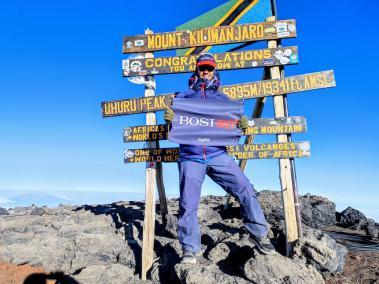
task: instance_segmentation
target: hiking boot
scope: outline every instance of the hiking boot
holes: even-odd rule
[[[181,259],[180,263],[185,264],[196,264],[196,253],[191,251],[184,251],[183,255]]]
[[[274,247],[268,238],[260,238],[250,234],[249,240],[254,243],[256,248],[260,253],[268,255],[269,254],[275,254],[276,252]]]

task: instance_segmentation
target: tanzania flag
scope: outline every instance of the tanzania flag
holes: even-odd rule
[[[268,16],[272,16],[271,4],[271,0],[231,0],[226,3],[200,16],[177,27],[176,28],[177,31],[198,29],[208,27],[213,27],[229,25],[253,23],[258,22],[264,22]],[[181,49],[177,50],[177,55],[180,56],[192,54],[198,54],[202,52],[208,52],[215,53],[226,52],[233,48],[243,45],[243,43],[236,44],[232,44],[209,47],[195,47],[187,49]]]

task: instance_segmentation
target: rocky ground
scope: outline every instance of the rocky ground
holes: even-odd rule
[[[347,256],[345,261],[345,265],[343,273],[338,274],[330,275],[326,277],[326,284],[334,284],[373,283],[379,283],[379,252],[371,251],[356,251],[354,252],[349,252]]]
[[[142,237],[143,211],[144,204],[139,202],[118,202],[104,205],[62,206],[55,208],[47,208],[31,207],[0,210],[0,262],[0,283],[30,283],[34,279],[46,279],[54,283],[82,283],[225,283],[325,283],[361,283],[376,283],[378,267],[371,260],[378,260],[378,253],[347,252],[346,247],[337,243],[330,235],[337,234],[332,229],[344,227],[358,231],[374,242],[377,237],[378,224],[351,208],[336,214],[334,203],[322,197],[306,195],[301,198],[304,235],[302,239],[296,243],[293,256],[289,258],[284,257],[284,226],[282,204],[280,192],[262,191],[258,196],[270,224],[270,236],[279,254],[267,256],[257,253],[253,244],[249,242],[247,233],[242,229],[238,203],[234,202],[229,209],[223,210],[226,197],[210,196],[202,198],[199,209],[199,217],[202,234],[202,248],[198,266],[178,264],[181,252],[176,233],[178,206],[178,201],[174,199],[168,201],[169,213],[166,224],[162,223],[161,216],[157,215],[154,251],[154,265],[150,272],[148,281],[139,280]],[[28,264],[39,268],[33,275]],[[20,282],[9,282],[7,275],[12,279]]]

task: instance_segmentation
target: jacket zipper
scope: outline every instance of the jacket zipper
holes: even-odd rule
[[[204,82],[201,86],[202,94],[203,99],[206,99],[206,97],[205,84]],[[203,157],[205,161],[207,157],[206,154],[206,147],[207,146],[203,145]]]
[[[207,98],[206,97],[205,87],[205,83],[202,83],[201,85],[202,95],[203,99]]]

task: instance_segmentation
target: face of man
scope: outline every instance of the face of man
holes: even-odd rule
[[[213,79],[214,73],[215,68],[211,66],[207,65],[202,65],[198,67],[197,66],[198,70],[199,77],[204,79],[211,80]]]

